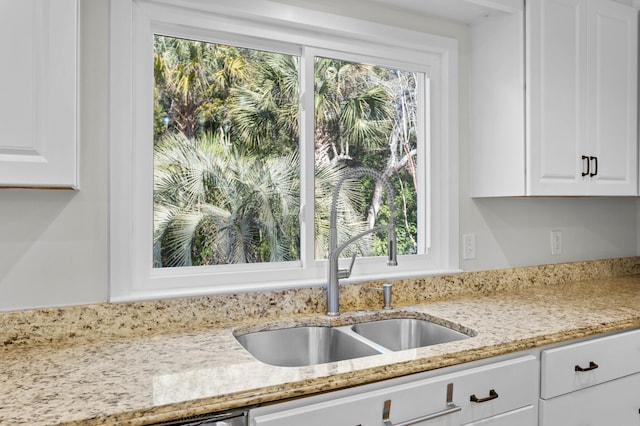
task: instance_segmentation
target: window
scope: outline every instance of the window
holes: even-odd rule
[[[177,267],[295,261],[300,259],[300,226],[299,222],[300,186],[298,87],[299,89],[299,56],[158,35],[154,35],[154,154],[154,267]]]
[[[372,234],[353,243],[342,255],[359,254],[351,281],[424,275],[457,269],[457,181],[456,44],[451,40],[261,1],[247,1],[228,9],[215,8],[208,1],[186,0],[169,3],[145,1],[112,2],[111,124],[111,300],[126,300],[325,284],[329,212],[334,187],[349,168],[371,167],[389,178],[394,189],[400,266],[386,267],[386,235]],[[346,181],[338,197],[340,242],[389,220],[388,196],[378,182],[366,178]]]

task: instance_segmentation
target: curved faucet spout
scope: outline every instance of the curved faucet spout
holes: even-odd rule
[[[397,265],[397,243],[395,217],[395,194],[392,186],[383,174],[375,170],[362,167],[356,167],[348,170],[339,181],[334,190],[333,194],[330,217],[330,225],[328,267],[327,302],[328,311],[326,315],[335,316],[339,315],[339,279],[349,277],[353,263],[353,259],[349,269],[339,270],[338,263],[341,252],[352,243],[366,235],[387,229],[388,237],[388,265],[393,266]],[[382,183],[386,190],[389,206],[389,220],[387,226],[381,226],[366,230],[356,235],[339,245],[337,239],[337,207],[339,192],[344,182],[349,179],[361,177],[366,175],[370,176]]]

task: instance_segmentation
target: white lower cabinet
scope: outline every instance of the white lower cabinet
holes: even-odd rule
[[[640,426],[640,329],[541,351],[541,396],[539,416],[540,426]]]
[[[537,422],[537,379],[539,372],[539,363],[535,356],[528,355],[513,359],[426,378],[418,374],[412,382],[405,378],[395,379],[350,389],[251,410],[249,426],[397,426],[401,425],[452,426],[473,425],[496,426],[516,425],[521,426],[535,426]]]
[[[540,400],[540,424],[544,426],[640,426],[640,373],[629,376],[554,398],[548,401]]]

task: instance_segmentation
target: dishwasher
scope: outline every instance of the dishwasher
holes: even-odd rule
[[[235,411],[233,412],[218,413],[206,415],[192,416],[174,420],[157,423],[155,423],[151,426],[247,426],[247,411]]]

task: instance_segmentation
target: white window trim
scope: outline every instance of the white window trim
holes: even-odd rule
[[[241,37],[281,41],[283,47],[305,45],[311,50],[357,51],[362,55],[376,58],[376,63],[383,65],[386,57],[396,67],[404,57],[408,68],[415,67],[428,68],[431,82],[430,134],[426,140],[430,144],[429,167],[421,167],[430,192],[427,203],[433,225],[430,229],[428,245],[432,248],[427,255],[399,256],[399,267],[386,267],[386,263],[377,258],[357,259],[350,282],[423,276],[458,271],[458,49],[456,40],[261,0],[236,0],[224,3],[201,0],[111,0],[110,88],[110,301],[123,301],[326,285],[326,261],[303,258],[299,261],[274,264],[251,264],[250,271],[237,265],[202,266],[181,268],[153,268],[151,260],[153,203],[152,188],[152,145],[133,143],[151,134],[151,120],[137,119],[136,101],[149,103],[151,82],[137,76],[152,76],[151,61],[136,61],[136,46],[150,44],[154,32],[159,28],[173,28],[179,34],[192,35],[205,40],[211,32],[197,29],[210,27],[212,15],[216,20],[216,30]],[[301,213],[302,223],[313,220],[311,212],[303,208]],[[302,176],[313,176],[313,170],[302,167]],[[312,245],[314,240],[303,235],[303,241]],[[310,154],[301,145],[301,156]],[[302,119],[301,134],[305,131]]]

